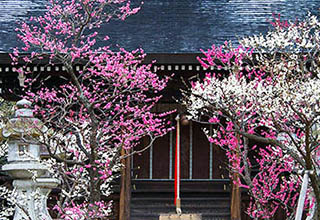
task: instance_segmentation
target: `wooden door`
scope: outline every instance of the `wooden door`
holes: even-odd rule
[[[227,165],[226,157],[224,151],[219,147],[209,143],[203,131],[204,125],[194,122],[190,122],[189,124],[181,127],[181,135],[180,139],[181,147],[181,178],[187,180],[206,180],[223,179],[228,178]],[[173,130],[163,137],[159,138],[154,142],[153,146],[138,155],[134,155],[133,160],[133,179],[158,180],[170,180],[174,178],[175,156],[176,135],[175,130]],[[142,148],[148,144],[148,140],[144,139],[139,147]]]

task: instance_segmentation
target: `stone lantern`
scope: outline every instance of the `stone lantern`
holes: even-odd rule
[[[37,141],[37,139],[41,133],[46,132],[47,129],[39,119],[33,117],[33,111],[31,108],[31,102],[24,100],[20,100],[17,104],[17,109],[15,113],[15,117],[9,120],[2,131],[2,137],[8,139],[8,164],[2,166],[2,170],[7,172],[14,179],[13,184],[16,191],[16,206],[14,220],[23,220],[27,219],[34,220],[52,220],[47,210],[47,196],[53,188],[57,187],[59,180],[50,177],[46,174],[48,169],[44,164],[40,163],[40,152],[41,146]]]

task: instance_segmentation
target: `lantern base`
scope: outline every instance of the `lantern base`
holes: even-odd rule
[[[47,209],[47,198],[52,189],[58,186],[59,180],[52,178],[38,178],[34,180],[14,180],[13,185],[17,193],[16,198],[16,206],[14,218],[13,220],[26,220],[24,219],[37,220],[39,219],[44,220],[52,220]]]

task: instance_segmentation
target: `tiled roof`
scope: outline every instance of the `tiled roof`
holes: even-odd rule
[[[269,26],[267,19],[271,18],[273,12],[282,14],[284,18],[293,20],[304,17],[308,10],[317,15],[320,4],[320,0],[145,0],[144,4],[140,12],[136,15],[130,17],[124,22],[114,21],[104,26],[103,32],[111,37],[111,43],[114,45],[118,44],[128,49],[134,49],[138,47],[144,48],[147,53],[190,53],[199,52],[200,48],[209,48],[213,43],[220,44],[227,40],[236,41],[237,37],[266,31]],[[0,0],[0,51],[8,52],[13,47],[18,45],[14,31],[16,23],[20,19],[24,19],[32,14],[42,13],[44,0]]]

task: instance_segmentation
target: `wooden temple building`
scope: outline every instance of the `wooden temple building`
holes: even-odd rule
[[[257,34],[266,31],[269,26],[267,19],[271,18],[273,13],[281,13],[285,19],[294,19],[305,16],[308,10],[315,14],[320,6],[320,0],[287,0],[281,1],[265,0],[150,0],[145,2],[140,12],[123,22],[115,21],[103,26],[103,34],[110,35],[110,42],[115,48],[119,45],[129,50],[141,47],[147,52],[146,63],[156,60],[154,67],[159,75],[168,75],[175,74],[164,92],[162,101],[157,107],[157,111],[165,111],[171,109],[177,109],[179,113],[184,113],[184,109],[175,102],[181,97],[179,89],[183,87],[181,78],[187,79],[192,76],[210,71],[202,68],[196,59],[201,49],[209,48],[213,44],[221,44],[226,40],[236,43],[237,36]],[[237,207],[241,207],[241,215],[237,214],[237,210],[231,210],[231,200],[232,196],[227,162],[223,150],[209,143],[202,131],[203,125],[193,122],[181,126],[181,205],[183,213],[201,213],[204,220],[248,219],[244,212],[247,198],[243,196],[241,201],[237,201]],[[157,140],[152,147],[140,154],[136,154],[126,162],[128,169],[124,172],[125,176],[120,182],[120,187],[115,187],[115,208],[114,219],[129,220],[157,220],[160,213],[176,212],[173,203],[174,198],[175,134],[172,130],[165,136]],[[17,99],[20,93],[18,76],[12,67],[8,54],[14,46],[19,46],[14,32],[16,21],[40,12],[44,10],[42,0],[0,1],[0,96],[9,100]],[[35,71],[43,71],[48,74],[59,75],[60,68],[50,68],[45,64],[33,67]],[[276,219],[285,219],[280,213]]]

